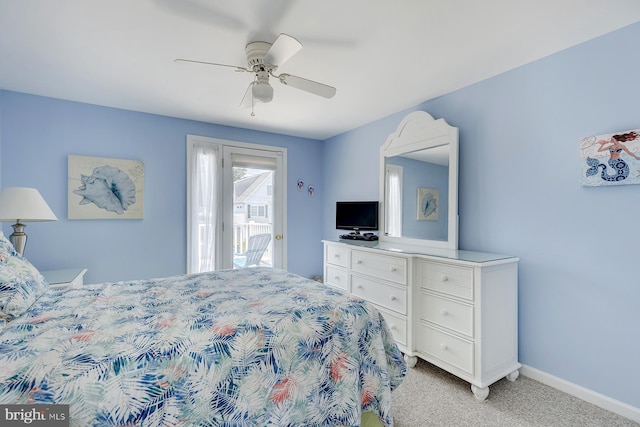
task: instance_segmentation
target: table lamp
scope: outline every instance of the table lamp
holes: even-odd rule
[[[27,236],[23,229],[27,226],[21,222],[57,221],[57,218],[40,194],[37,189],[33,188],[19,187],[8,187],[0,190],[0,222],[6,222],[17,221],[12,226],[15,230],[10,236],[10,240],[17,252],[21,255],[23,255],[27,240]]]

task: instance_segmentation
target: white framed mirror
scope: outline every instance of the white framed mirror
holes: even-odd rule
[[[415,111],[406,116],[401,122],[395,132],[391,133],[380,150],[380,240],[385,242],[409,244],[415,246],[454,249],[458,249],[458,128],[448,125],[444,119],[435,120],[431,115],[423,111]]]

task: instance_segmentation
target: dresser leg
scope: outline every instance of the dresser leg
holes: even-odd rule
[[[512,382],[516,380],[519,376],[519,370],[515,370],[506,376],[507,380],[512,381]]]
[[[405,354],[404,357],[405,362],[409,368],[414,368],[417,362],[417,357],[415,356],[409,356]]]
[[[472,384],[471,389],[475,397],[478,401],[484,401],[488,396],[490,391],[488,386],[483,388],[478,387]]]

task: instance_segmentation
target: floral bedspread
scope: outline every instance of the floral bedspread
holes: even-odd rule
[[[144,280],[51,289],[34,304],[26,314],[12,321],[0,333],[0,403],[69,403],[71,426],[102,426],[119,425],[148,426],[359,426],[361,413],[372,410],[384,425],[392,425],[391,392],[404,378],[406,366],[381,315],[366,302],[291,273],[275,269],[253,268]]]

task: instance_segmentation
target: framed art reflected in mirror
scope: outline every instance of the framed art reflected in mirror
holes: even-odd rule
[[[439,220],[439,191],[436,189],[419,187],[417,190],[417,220]]]

